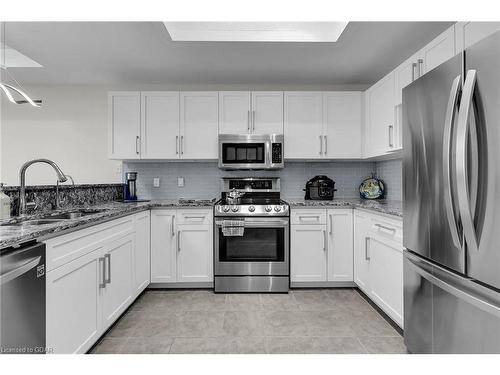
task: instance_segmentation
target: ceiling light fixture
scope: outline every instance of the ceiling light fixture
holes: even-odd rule
[[[1,67],[9,76],[16,84],[19,88],[13,86],[0,81],[0,88],[10,102],[16,104],[24,104],[28,103],[34,107],[41,107],[42,100],[32,100],[25,92],[21,90],[22,86],[20,84],[10,73],[7,69],[6,58],[6,42],[5,44],[6,34],[5,32],[6,28],[6,22],[3,22],[2,39],[2,45],[3,61]],[[23,98],[22,100],[16,100],[12,94],[13,92]]]
[[[171,37],[172,41],[193,41],[216,42],[336,42],[346,27],[349,22],[164,22],[164,25]]]

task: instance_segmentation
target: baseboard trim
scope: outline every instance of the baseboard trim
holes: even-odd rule
[[[196,288],[211,289],[215,288],[213,282],[180,282],[178,283],[152,283],[146,288],[149,289],[194,289]]]
[[[291,282],[290,285],[291,288],[334,288],[357,287],[357,285],[353,282],[348,281],[344,282]]]

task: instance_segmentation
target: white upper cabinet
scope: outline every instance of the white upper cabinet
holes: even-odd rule
[[[251,92],[233,91],[219,91],[219,134],[240,134],[251,133]]]
[[[323,157],[328,158],[360,158],[362,151],[362,92],[325,92],[323,95],[323,120],[324,124],[323,135]]]
[[[397,147],[395,132],[395,117],[394,94],[394,72],[393,71],[366,91],[366,105],[365,144],[365,157],[372,157],[386,154]]]
[[[454,26],[452,26],[428,44],[422,49],[423,61],[423,75],[454,56],[455,54],[455,30]]]
[[[482,39],[500,30],[500,22],[457,22],[455,26],[456,52],[458,53],[476,43]]]
[[[183,159],[217,159],[218,155],[218,92],[180,92],[180,157]]]
[[[179,92],[141,92],[141,114],[142,118],[141,125],[141,143],[140,153],[141,159],[173,159],[178,157],[178,151],[179,115]]]
[[[140,140],[141,128],[140,103],[141,101],[139,92],[110,92],[108,95],[108,154],[110,159],[140,159]]]
[[[323,154],[323,97],[321,92],[284,92],[284,103],[285,113],[284,117],[285,125],[285,158],[292,159],[313,159],[322,158]]]
[[[394,71],[395,77],[395,105],[400,105],[402,102],[402,90],[416,79],[419,77],[420,71],[419,69],[423,69],[423,59],[421,50],[407,60],[402,64]]]
[[[252,110],[251,117],[251,127],[252,133],[259,134],[283,134],[283,92],[278,92],[264,91],[262,92],[252,92],[251,95]]]

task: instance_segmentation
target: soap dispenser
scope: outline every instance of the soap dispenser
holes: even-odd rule
[[[10,210],[11,202],[10,197],[3,192],[3,183],[0,183],[0,220],[5,220],[10,219]]]

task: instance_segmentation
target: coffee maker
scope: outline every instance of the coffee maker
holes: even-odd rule
[[[133,201],[137,200],[136,182],[137,178],[137,172],[127,172],[125,175],[125,192],[124,197],[125,201]]]

